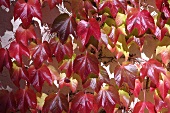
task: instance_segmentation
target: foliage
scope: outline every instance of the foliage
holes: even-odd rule
[[[142,113],[148,111],[151,113],[161,112],[166,113],[170,113],[170,39],[170,5],[169,0],[156,0],[151,3],[146,0],[57,0],[18,0],[14,1],[6,0],[0,0],[1,10],[9,9],[9,12],[13,11],[14,22],[18,19],[22,21],[14,33],[14,38],[10,40],[8,44],[0,48],[0,69],[1,75],[9,73],[11,81],[5,81],[16,86],[10,90],[3,85],[4,81],[0,81],[0,112],[20,112],[24,113],[28,111],[33,112],[44,112],[61,113],[65,112],[72,113],[84,112],[82,113],[98,112],[102,113],[125,112]],[[50,14],[53,10],[56,15],[45,17],[53,20],[49,22],[44,20],[44,14]],[[44,87],[52,88],[54,85],[56,89],[52,92],[45,92]],[[38,27],[47,27],[44,31],[47,35],[44,37],[42,30]],[[44,7],[48,7],[48,12],[44,13],[43,10]],[[110,68],[106,70],[106,66],[110,66]],[[143,54],[148,57],[143,58]]]

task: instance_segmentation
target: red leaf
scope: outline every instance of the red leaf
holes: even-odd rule
[[[141,11],[138,9],[133,8],[133,9],[130,10],[127,16],[126,25],[127,23],[127,29],[130,33],[136,28],[138,31],[138,35],[141,35],[144,34],[149,28],[154,34],[155,30],[155,25],[154,20],[153,18],[147,10],[143,10]]]
[[[3,113],[14,112],[16,108],[16,102],[15,101],[13,92],[10,92],[6,90],[0,90],[0,112]]]
[[[0,6],[2,6],[2,5],[8,8],[10,8],[10,0],[0,0]]]
[[[80,92],[76,94],[72,101],[71,108],[71,110],[75,113],[81,112],[82,113],[90,113],[93,109],[94,95],[88,93]]]
[[[9,49],[9,53],[11,57],[15,58],[18,63],[21,64],[22,64],[22,55],[24,55],[29,57],[29,51],[27,47],[25,46],[20,42],[13,41],[10,45]]]
[[[130,0],[131,3],[136,7],[140,6],[139,5],[139,0]]]
[[[25,27],[29,27],[29,26],[31,22],[33,17],[36,17],[41,20],[42,16],[41,11],[41,5],[39,1],[40,0],[27,0],[27,2],[24,0],[18,0],[15,5],[14,12],[14,20],[18,19],[19,18],[21,19],[23,24]]]
[[[139,46],[140,50],[142,50],[144,44],[145,38],[145,37],[138,38],[134,36],[133,37],[128,39],[127,44],[131,44],[132,40],[133,41]]]
[[[138,97],[140,93],[140,92],[142,89],[143,84],[138,80],[140,79],[136,79],[135,82],[135,87],[133,91],[132,91],[135,97]]]
[[[98,93],[100,90],[103,83],[108,83],[109,85],[110,78],[109,80],[109,76],[106,70],[105,68],[104,70],[104,68],[100,66],[100,72],[98,78],[91,78],[86,81],[83,85],[84,88],[90,88],[94,91]]]
[[[48,84],[52,85],[52,83],[53,83],[51,74],[47,66],[46,65],[42,65],[41,67],[37,69],[32,65],[28,70],[30,78],[30,82],[38,92],[41,92],[42,86],[45,80]]]
[[[170,10],[168,0],[155,0],[156,5],[159,11],[163,13],[165,18],[170,18]]]
[[[168,90],[168,88],[166,84],[167,83],[161,80],[159,80],[158,89],[162,99],[165,99],[166,95],[167,96],[169,88]]]
[[[55,56],[58,62],[61,62],[59,61],[63,60],[64,56],[66,56],[67,55],[70,59],[72,57],[73,53],[73,46],[70,38],[65,44],[62,44],[57,38],[53,38],[50,42],[50,46],[52,47],[50,47],[52,52]]]
[[[63,110],[67,112],[69,108],[69,104],[67,99],[66,96],[60,93],[61,94],[51,94],[46,97],[42,112],[44,113],[48,113],[50,111],[53,113],[62,113]]]
[[[160,73],[164,73],[162,74],[166,75],[166,71],[165,70],[162,66],[161,63],[156,60],[152,59],[150,59],[150,60],[143,64],[141,70],[140,69],[140,74],[142,77],[143,78],[146,76],[148,76],[153,83],[157,85],[158,85],[159,81],[159,77]]]
[[[64,86],[68,86],[72,92],[75,92],[78,84],[78,81],[77,80],[72,78],[72,76],[70,79],[66,77],[65,73],[61,74],[60,75],[59,86],[61,90]]]
[[[25,89],[23,89],[17,90],[17,91],[15,95],[17,103],[17,107],[21,112],[22,113],[26,113],[26,112],[29,108],[34,109],[36,109],[37,104],[36,95],[33,90],[32,90],[29,88]]]
[[[90,38],[90,36],[93,36],[99,41],[101,37],[100,27],[99,24],[96,19],[92,18],[88,21],[88,22],[84,20],[82,20],[78,23],[77,30],[77,34],[80,38],[83,45],[85,46],[88,42]]]
[[[158,40],[162,41],[162,40],[167,32],[169,31],[167,30],[169,29],[165,28],[160,29],[157,25],[155,32],[154,31],[155,36],[159,39]]]
[[[36,45],[33,43],[30,44],[30,52],[32,57],[34,61],[34,64],[36,68],[41,66],[42,62],[48,59],[52,60],[51,59],[51,55],[52,57],[51,52],[49,45],[47,41],[42,42],[44,43],[40,43]]]
[[[107,113],[113,113],[114,111],[115,105],[120,103],[120,99],[119,94],[116,88],[112,86],[104,86],[106,87],[102,87],[99,93],[97,94],[95,102],[95,110],[99,111],[98,110],[101,106],[106,112]]]
[[[3,69],[3,65],[4,66],[8,69],[10,70],[12,66],[11,58],[10,57],[8,51],[3,48],[0,48],[0,59],[1,57],[0,64],[0,71],[1,73]]]
[[[47,1],[50,7],[50,9],[54,9],[52,8],[56,7],[57,4],[61,4],[62,2],[62,0],[45,0],[43,1]]]
[[[70,60],[64,60],[62,64],[60,65],[59,70],[63,71],[64,69],[66,71],[66,75],[69,79],[70,78],[73,72],[73,63],[72,59],[68,59]]]
[[[67,15],[69,14],[63,13],[65,14],[60,14],[54,21],[52,25],[52,29],[51,32],[57,32],[60,40],[63,44],[64,43],[67,41],[69,35],[72,34],[75,38],[76,36],[76,30],[77,24],[74,17]]]
[[[157,112],[159,112],[163,109],[161,108],[167,108],[169,112],[170,108],[170,104],[169,106],[170,98],[170,96],[166,97],[163,101],[158,95],[155,94],[154,96],[155,104],[155,108]]]
[[[20,68],[17,64],[13,63],[13,70],[11,74],[11,79],[17,87],[20,87],[20,84],[19,83],[21,79],[23,79],[27,81],[28,83],[29,81],[29,77],[28,72],[24,66],[23,64]]]
[[[100,5],[99,10],[100,11],[104,10],[107,6],[110,10],[111,15],[114,17],[116,17],[117,14],[119,9],[120,8],[124,10],[128,9],[127,8],[127,5],[126,0],[116,0],[112,1],[106,1],[102,4]]]
[[[26,47],[28,44],[28,40],[32,39],[36,39],[36,34],[34,30],[34,26],[32,25],[28,26],[30,27],[26,29],[22,27],[24,26],[20,25],[16,31],[15,36],[17,42],[22,42]]]
[[[150,102],[145,102],[141,101],[139,102],[135,105],[133,113],[144,113],[144,109],[147,108],[149,111],[149,113],[156,113],[156,111],[154,105]]]
[[[138,71],[136,66],[132,64],[127,63],[123,63],[122,66],[118,66],[120,65],[116,66],[116,67],[114,71],[114,76],[116,83],[119,87],[121,87],[123,83],[127,83],[130,89],[134,89],[135,87],[135,80],[137,76]]]
[[[98,60],[95,55],[91,54],[87,52],[86,53],[84,56],[83,54],[76,56],[76,57],[73,64],[73,68],[74,72],[75,72],[80,75],[83,81],[87,78],[87,76],[91,73],[98,75],[99,73],[99,68],[98,64],[99,64]]]

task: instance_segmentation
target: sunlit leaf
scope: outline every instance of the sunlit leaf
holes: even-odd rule
[[[159,77],[160,73],[164,73],[162,74],[166,75],[165,69],[162,67],[161,63],[156,60],[152,59],[150,59],[150,60],[143,64],[141,70],[140,69],[140,74],[142,77],[143,78],[146,76],[148,76],[153,83],[157,85],[158,85],[159,81]]]
[[[131,9],[128,13],[126,22],[127,26],[127,30],[131,33],[134,29],[137,29],[138,31],[138,35],[142,35],[143,34],[149,29],[153,32],[155,32],[155,25],[154,20],[153,18],[147,10],[143,10],[141,11],[138,9],[132,8],[134,9]]]

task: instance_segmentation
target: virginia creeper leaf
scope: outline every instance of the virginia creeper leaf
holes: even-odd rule
[[[91,18],[88,22],[84,20],[82,20],[78,23],[77,30],[77,34],[80,38],[82,44],[85,46],[88,42],[90,38],[90,36],[94,36],[99,42],[101,35],[100,28],[99,24],[96,19],[92,18]]]
[[[72,59],[68,59],[70,60],[64,60],[62,64],[60,65],[59,70],[63,71],[64,69],[66,71],[66,75],[69,79],[73,72],[73,63]]]
[[[15,5],[14,12],[14,20],[18,19],[19,17],[22,21],[22,23],[24,27],[29,27],[29,26],[31,22],[33,17],[36,17],[41,20],[42,18],[41,9],[41,5],[39,1],[40,0],[26,0],[28,1],[22,0],[18,0]]]
[[[104,2],[104,3],[100,5],[99,10],[100,11],[104,10],[107,6],[110,10],[111,15],[114,17],[116,17],[117,14],[119,9],[120,8],[124,10],[128,9],[127,8],[127,5],[126,0],[119,0],[109,1],[110,0]]]
[[[169,31],[167,30],[169,29],[165,28],[160,29],[157,25],[155,32],[154,31],[155,36],[159,39],[158,40],[162,41],[162,40],[167,32]]]
[[[103,83],[108,83],[108,85],[110,81],[109,76],[106,70],[107,69],[104,69],[101,65],[99,69],[100,69],[100,70],[98,78],[91,78],[86,81],[83,85],[84,88],[91,88],[93,90],[98,93],[100,90]]]
[[[161,112],[162,108],[167,108],[168,112],[170,109],[170,105],[169,104],[170,100],[170,96],[168,96],[163,100],[157,95],[155,93],[154,97],[155,103],[155,108],[157,112]]]
[[[62,0],[45,0],[43,1],[47,1],[50,7],[50,9],[54,9],[52,8],[56,7],[57,4],[61,4],[62,2]]]
[[[52,29],[51,32],[57,32],[60,40],[63,44],[64,43],[67,41],[69,35],[72,34],[75,38],[76,36],[76,30],[77,24],[74,17],[67,15],[69,14],[63,13],[65,14],[60,14],[54,21],[52,25]]]
[[[153,83],[157,85],[158,85],[159,81],[159,77],[160,73],[164,73],[162,74],[166,75],[165,69],[162,67],[161,63],[156,60],[152,59],[150,59],[150,60],[143,64],[141,70],[140,69],[140,74],[142,77],[143,78],[146,76],[148,76]]]
[[[71,106],[71,110],[76,113],[80,112],[85,113],[90,113],[93,109],[94,95],[92,94],[82,92],[78,92],[80,93],[77,93],[73,99]]]
[[[64,56],[68,55],[67,56],[71,58],[73,54],[73,46],[70,38],[65,44],[62,44],[57,38],[53,38],[50,42],[51,50],[52,52],[55,56],[58,62],[62,61],[64,57]]]
[[[3,49],[5,48],[0,48],[0,59],[1,57],[0,64],[0,71],[1,73],[3,69],[3,65],[4,66],[8,69],[10,70],[12,66],[11,58],[10,58],[8,50]]]
[[[69,104],[67,99],[66,96],[61,93],[56,93],[58,94],[51,94],[46,97],[42,112],[45,113],[49,112],[50,111],[53,113],[62,113],[62,111],[66,111],[67,112],[69,108]]]
[[[139,96],[140,92],[142,89],[143,84],[138,80],[140,79],[136,79],[135,82],[135,87],[133,91],[132,91],[134,96],[137,97]]]
[[[73,92],[75,92],[78,84],[78,81],[72,77],[70,78],[66,77],[65,73],[61,73],[60,75],[59,86],[61,90],[64,86],[68,86],[71,90]]]
[[[28,26],[30,27],[25,29],[25,27],[24,29],[22,25],[20,25],[16,31],[15,35],[17,43],[18,42],[22,42],[26,47],[28,44],[28,40],[32,39],[36,39],[36,34],[34,30],[34,26],[32,25]]]
[[[11,112],[9,111],[13,112],[12,111],[14,112],[16,108],[16,103],[13,92],[10,92],[6,90],[0,90],[0,112],[2,113]]]
[[[24,66],[23,64],[21,67],[14,63],[13,62],[13,66],[12,70],[13,68],[11,75],[11,79],[17,87],[20,87],[20,84],[19,83],[21,79],[26,80],[28,83],[29,81],[29,76],[28,72]]]
[[[36,69],[33,65],[28,69],[30,82],[33,86],[38,92],[41,92],[42,86],[45,80],[48,84],[52,85],[52,83],[53,83],[51,74],[48,68],[44,63],[40,68]]]
[[[34,64],[36,68],[41,66],[42,62],[48,59],[52,60],[51,59],[51,55],[52,57],[51,52],[49,45],[47,41],[42,42],[44,43],[40,43],[36,45],[35,43],[31,43],[30,46],[30,52],[34,62]]]
[[[127,83],[130,89],[134,89],[135,87],[135,80],[137,77],[138,70],[137,69],[135,65],[126,63],[122,63],[124,64],[121,66],[118,65],[115,69],[114,72],[114,76],[116,83],[119,87],[121,87],[123,83]]]
[[[96,94],[95,103],[95,108],[98,112],[98,110],[101,106],[106,112],[107,113],[113,113],[114,111],[115,105],[120,103],[120,98],[118,92],[116,88],[112,86],[103,86],[105,87],[101,87],[101,89],[97,95]]]
[[[166,18],[170,18],[170,10],[168,0],[155,0],[156,5],[159,11],[163,13],[165,17]]]
[[[154,105],[150,102],[145,102],[141,101],[137,103],[135,104],[137,105],[135,105],[133,113],[144,113],[144,109],[147,108],[148,109],[150,113],[156,113],[156,111]]]
[[[32,89],[28,88],[24,89],[21,89],[17,90],[17,91],[15,95],[17,103],[17,108],[22,112],[20,113],[25,113],[29,108],[34,109],[36,108],[37,104],[36,95]]]
[[[158,89],[162,99],[165,99],[166,95],[167,97],[168,92],[168,88],[166,84],[167,83],[161,80],[159,80],[159,82]]]
[[[133,8],[133,9],[130,10],[127,16],[126,25],[127,23],[127,29],[130,33],[135,29],[139,30],[138,31],[138,35],[142,35],[143,34],[149,29],[153,32],[155,32],[155,25],[154,20],[153,18],[147,10],[143,10],[141,11],[138,9]]]
[[[83,81],[87,78],[87,76],[91,73],[98,75],[99,71],[99,67],[98,64],[99,64],[98,60],[95,55],[91,54],[87,52],[86,52],[85,56],[84,54],[81,54],[77,56],[76,57],[73,64],[73,68],[74,72],[75,72],[80,75]]]
[[[0,6],[2,6],[2,5],[8,8],[10,8],[10,0],[0,0]]]
[[[130,102],[130,98],[129,93],[128,93],[123,90],[119,90],[120,101],[126,108],[127,109],[128,109]]]
[[[161,56],[162,61],[166,66],[169,62],[170,58],[170,46],[165,47],[167,46],[158,46],[156,49],[156,54],[160,54]]]
[[[10,45],[9,49],[9,53],[11,57],[16,59],[16,60],[20,65],[22,62],[22,55],[28,56],[29,58],[29,51],[27,47],[25,46],[20,42],[13,41]]]

